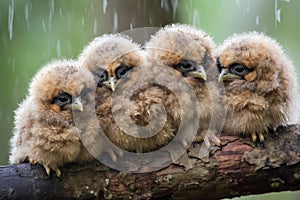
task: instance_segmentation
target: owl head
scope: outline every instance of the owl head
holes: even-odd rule
[[[219,82],[224,82],[227,90],[238,92],[242,90],[256,91],[265,94],[277,88],[281,85],[291,85],[286,83],[296,82],[288,79],[295,79],[293,66],[286,56],[281,46],[276,41],[261,33],[253,32],[238,35],[234,35],[226,40],[224,42],[216,51],[214,54],[217,62],[217,66],[220,73],[219,78]]]
[[[140,50],[140,46],[129,38],[125,36],[118,34],[111,34],[105,35],[95,38],[92,42],[87,45],[79,57],[79,60],[82,66],[83,66],[93,73],[97,82],[99,87],[105,87],[114,91],[119,82],[120,79],[126,77],[135,68],[142,64],[143,53]]]
[[[178,74],[183,76],[187,78],[190,82],[195,82],[195,80],[206,80],[207,77],[206,72],[210,66],[213,62],[211,54],[212,49],[214,45],[212,39],[203,31],[194,27],[189,25],[177,24],[173,24],[165,27],[160,30],[145,44],[145,48],[149,54],[149,57],[152,61],[161,63],[161,64],[169,66],[177,70]]]
[[[94,88],[95,83],[92,74],[88,70],[80,68],[77,62],[72,60],[59,60],[57,61],[53,61],[41,68],[41,70],[35,75],[30,84],[29,95],[32,100],[32,105],[35,109],[37,113],[43,116],[45,115],[45,119],[57,121],[71,119],[72,117],[72,111],[84,111],[84,106],[93,100]]]

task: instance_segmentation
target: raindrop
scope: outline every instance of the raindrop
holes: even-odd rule
[[[53,0],[51,2],[50,8],[49,19],[51,23],[51,21],[53,16],[54,10],[55,6],[54,8],[55,4],[55,1]]]
[[[42,23],[42,27],[44,32],[46,32],[46,28],[45,21],[43,18]]]
[[[105,14],[107,10],[108,4],[108,0],[103,0],[103,13]]]
[[[259,25],[259,16],[256,16],[256,25]]]
[[[8,65],[10,65],[11,61],[11,57],[9,55],[7,62]]]
[[[275,13],[275,27],[277,27],[277,23],[280,22],[280,16],[281,12],[279,8],[278,10],[278,2],[279,1],[275,0],[275,11],[274,9]]]
[[[240,0],[237,0],[235,1],[238,7],[240,7]]]
[[[279,24],[281,20],[281,11],[279,8],[276,12],[275,16],[276,18],[276,20]]]
[[[153,21],[151,17],[149,17],[149,22],[152,26],[153,25]]]
[[[94,29],[93,30],[95,36],[97,32],[97,24],[98,26],[97,21],[95,18],[94,23]]]
[[[12,72],[16,71],[15,70],[15,60],[13,58],[12,63]]]
[[[9,36],[10,40],[12,40],[13,34],[13,26],[14,10],[14,0],[12,0],[12,4],[10,5],[9,5],[8,20],[8,26]]]
[[[85,24],[85,21],[83,17],[82,16],[81,22],[83,28]]]
[[[199,15],[198,10],[194,10],[193,19],[193,25],[199,26]]]
[[[61,55],[61,47],[60,40],[58,37],[56,46],[57,56],[60,57]]]
[[[161,0],[161,5],[160,5],[162,9],[164,6],[164,0]]]
[[[246,12],[248,15],[250,12],[250,7],[247,7]]]
[[[59,13],[61,17],[64,17],[63,14],[62,10],[63,9],[59,8]]]
[[[172,0],[171,4],[172,4],[173,17],[173,21],[175,19],[177,6],[178,6],[178,0]]]
[[[25,9],[25,18],[27,26],[28,30],[29,28],[29,9],[28,4],[26,4]]]
[[[281,0],[289,3],[291,1],[289,0]]]
[[[133,25],[131,21],[130,23],[130,30],[134,29],[133,28]]]
[[[115,11],[114,13],[113,24],[113,32],[116,33],[118,29],[118,15]]]

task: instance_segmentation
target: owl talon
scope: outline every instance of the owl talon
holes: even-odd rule
[[[182,144],[184,148],[188,148],[188,144],[186,140],[181,140],[181,144]]]
[[[57,177],[61,177],[61,172],[59,168],[55,168],[57,169],[54,169],[55,173],[56,173]]]
[[[264,135],[261,133],[258,134],[259,138],[259,140],[262,144],[264,141]]]
[[[205,144],[208,150],[211,147],[210,142],[212,142],[217,146],[221,146],[221,142],[219,138],[216,135],[214,131],[210,130],[209,130],[207,134],[205,135],[204,140]]]
[[[28,160],[30,161],[30,164],[35,165],[37,163],[32,159]]]
[[[49,166],[47,166],[43,165],[44,168],[48,176],[50,177],[50,176],[51,168],[50,170]]]
[[[214,141],[216,146],[220,147],[221,146],[221,142],[219,138],[216,138],[215,141]]]
[[[256,143],[257,141],[257,137],[256,133],[252,133],[251,136],[253,142]]]
[[[209,138],[207,137],[205,137],[204,140],[205,145],[207,149],[210,149],[211,145],[210,144]]]
[[[264,141],[264,137],[263,133],[257,133],[259,134],[253,133],[251,135],[252,140],[255,144],[256,147],[258,142],[259,143],[262,145],[263,148],[265,145]]]
[[[108,154],[109,154],[113,162],[116,162],[117,160],[117,158],[115,154],[112,150],[108,150]]]

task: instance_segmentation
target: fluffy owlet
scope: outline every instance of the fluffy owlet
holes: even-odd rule
[[[94,75],[98,84],[97,94],[99,93],[96,108],[99,121],[104,132],[112,142],[123,149],[134,152],[148,152],[159,148],[167,144],[174,137],[174,133],[176,129],[176,114],[166,108],[166,115],[161,115],[161,109],[157,107],[150,108],[152,105],[157,104],[163,107],[168,108],[173,107],[177,100],[172,100],[172,94],[162,88],[152,84],[147,84],[132,93],[132,96],[128,97],[130,104],[125,104],[126,100],[122,95],[130,90],[139,80],[147,78],[147,72],[139,69],[144,66],[148,65],[145,54],[141,49],[139,45],[135,43],[130,39],[124,36],[116,34],[117,35],[105,35],[99,38],[94,39],[84,50],[79,59],[83,66],[90,70]],[[150,120],[155,118],[157,122],[165,120],[164,116],[168,119],[159,132],[153,136],[147,135],[143,138],[134,136],[142,132],[138,127],[144,127],[153,122]],[[133,123],[129,125],[126,120],[112,117],[119,114],[129,117]],[[149,129],[156,128],[155,123]]]
[[[153,63],[158,62],[167,67],[174,69],[178,76],[184,77],[193,88],[199,102],[191,102],[199,113],[199,125],[198,132],[204,139],[206,147],[210,147],[210,141],[214,142],[215,144],[220,145],[220,141],[216,134],[220,131],[217,124],[221,118],[221,106],[219,103],[219,95],[217,85],[214,79],[216,75],[215,64],[211,54],[214,45],[211,37],[204,32],[189,25],[173,24],[165,27],[160,30],[145,44],[145,48],[148,53],[149,58]]]
[[[96,123],[91,120],[88,121],[89,125],[85,130],[78,129],[74,122],[73,113],[79,113],[83,112],[88,104],[93,100],[95,84],[92,74],[87,69],[80,69],[77,62],[69,60],[63,60],[61,61],[54,61],[46,65],[35,75],[30,84],[29,89],[29,94],[19,107],[15,112],[15,125],[14,134],[11,140],[11,148],[10,163],[15,164],[26,162],[37,163],[43,165],[48,175],[52,169],[56,172],[57,176],[61,176],[60,166],[70,162],[83,162],[93,160],[93,158],[82,144],[78,133],[85,134],[83,133],[92,134],[88,129]]]
[[[275,41],[269,37],[261,33],[252,32],[233,36],[225,40],[223,44],[218,47],[214,55],[217,61],[217,65],[220,73],[219,77],[219,81],[225,83],[227,112],[223,131],[232,134],[242,134],[251,136],[254,143],[258,140],[264,144],[264,134],[270,130],[275,129],[279,126],[284,126],[296,121],[298,114],[296,80],[296,75],[294,67],[292,63],[285,54],[281,46]]]

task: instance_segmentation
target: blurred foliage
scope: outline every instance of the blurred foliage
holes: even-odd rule
[[[0,61],[1,65],[0,80],[0,89],[1,93],[0,104],[0,149],[0,165],[8,163],[9,141],[13,128],[13,112],[17,107],[19,102],[26,96],[28,84],[36,71],[42,66],[53,59],[68,58],[76,58],[84,46],[95,37],[105,33],[125,31],[134,28],[150,26],[161,26],[168,23],[175,22],[189,23],[200,27],[214,37],[217,44],[221,42],[231,34],[249,31],[261,31],[277,39],[280,44],[285,48],[288,55],[294,62],[299,74],[299,62],[300,32],[299,17],[300,1],[292,0],[204,0],[200,1],[184,0],[129,0],[125,1],[119,0],[43,0],[0,0]]]

